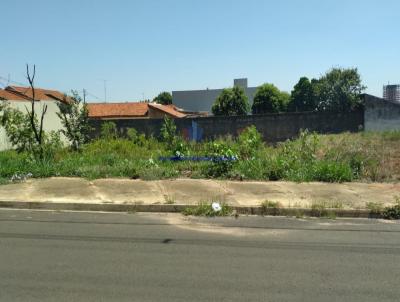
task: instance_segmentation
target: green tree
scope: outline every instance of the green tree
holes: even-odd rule
[[[362,83],[360,75],[357,68],[351,68],[347,69],[341,68],[333,68],[318,80],[317,88],[318,100],[317,109],[320,111],[336,111],[341,112],[352,111],[361,105],[361,95],[366,88]]]
[[[154,102],[164,105],[168,105],[172,104],[172,97],[171,93],[167,92],[161,92],[158,96],[153,99],[153,103]]]
[[[86,103],[83,103],[81,98],[76,91],[72,91],[72,97],[65,97],[65,101],[57,103],[59,110],[57,114],[61,121],[64,127],[61,131],[70,142],[73,150],[79,150],[81,146],[89,141],[89,135],[91,128],[89,124],[89,120],[88,111]]]
[[[280,91],[276,86],[272,84],[266,83],[257,88],[252,107],[252,113],[255,114],[272,113],[276,113],[286,111],[290,99],[290,95],[288,93]]]
[[[248,99],[243,88],[237,86],[230,88],[224,89],[215,101],[212,107],[212,113],[217,116],[225,116],[242,115],[246,115],[249,111],[249,104]]]
[[[291,93],[290,102],[288,106],[288,111],[302,112],[305,111],[312,111],[316,110],[317,104],[317,85],[318,81],[314,79],[311,81],[306,77],[301,77],[298,83],[294,87]]]
[[[113,140],[118,138],[118,131],[115,122],[109,121],[108,121],[101,124],[101,129],[100,136],[102,139],[109,140]]]

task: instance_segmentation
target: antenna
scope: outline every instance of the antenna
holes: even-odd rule
[[[100,79],[98,80],[103,81],[104,97],[104,102],[107,103],[107,84],[108,80],[106,79]]]
[[[104,98],[106,104],[107,102],[107,80],[103,80],[104,82]]]
[[[86,104],[86,91],[83,87],[83,103]]]

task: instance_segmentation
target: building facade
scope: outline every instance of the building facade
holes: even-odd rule
[[[400,85],[385,85],[383,88],[383,98],[386,100],[397,102],[400,102]]]
[[[203,90],[198,90],[176,91],[172,91],[173,104],[179,107],[189,111],[204,112],[211,112],[212,105],[213,105],[216,99],[221,93],[224,89],[207,89]],[[257,87],[248,87],[248,80],[245,78],[241,79],[234,79],[234,86],[238,86],[243,88],[248,99],[251,106],[253,104],[253,100],[256,92]]]

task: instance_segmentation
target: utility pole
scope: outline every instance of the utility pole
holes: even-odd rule
[[[98,79],[99,81],[103,81],[104,95],[104,102],[107,103],[107,84],[108,80],[104,79]]]
[[[107,80],[103,80],[104,82],[104,98],[106,104],[107,102],[107,87],[106,86]]]
[[[83,103],[86,104],[86,91],[83,87]]]

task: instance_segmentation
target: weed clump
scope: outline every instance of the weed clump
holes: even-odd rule
[[[212,203],[202,202],[200,202],[197,206],[193,207],[189,207],[185,209],[182,213],[187,216],[191,215],[194,216],[204,216],[209,217],[224,216],[228,216],[232,215],[233,211],[231,207],[230,207],[225,203],[220,204],[220,209],[216,210],[213,208]]]
[[[385,208],[382,213],[382,217],[385,219],[394,220],[399,220],[400,218],[400,197],[397,197],[396,199],[396,203],[394,206],[388,207]]]
[[[262,216],[263,215],[271,215],[276,216],[280,214],[280,213],[279,209],[283,206],[278,202],[270,201],[269,200],[265,200],[261,205]]]

